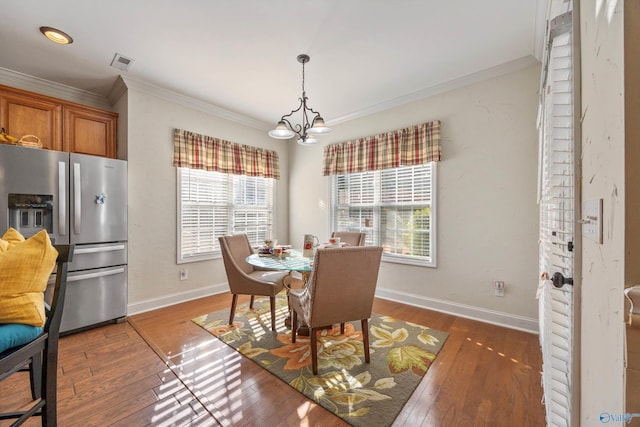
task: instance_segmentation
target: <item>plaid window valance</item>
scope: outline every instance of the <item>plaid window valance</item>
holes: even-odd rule
[[[440,121],[434,121],[390,132],[326,146],[324,150],[324,156],[323,175],[346,174],[423,164],[434,161],[439,161],[441,157]]]
[[[280,179],[279,167],[279,157],[277,152],[231,142],[179,129],[174,129],[174,145],[173,166],[182,167],[233,174]]]

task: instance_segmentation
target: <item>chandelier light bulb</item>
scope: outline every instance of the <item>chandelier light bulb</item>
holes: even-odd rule
[[[295,132],[289,129],[286,125],[284,121],[279,121],[275,129],[269,131],[269,136],[276,139],[288,139],[294,136]]]
[[[307,137],[303,140],[304,139],[299,139],[298,138],[297,143],[304,146],[313,145],[319,142],[317,138],[310,136],[305,136]]]
[[[320,135],[329,133],[333,130],[329,128],[328,128],[325,123],[323,118],[321,116],[317,116],[313,123],[312,127],[308,129],[307,133],[315,135]]]

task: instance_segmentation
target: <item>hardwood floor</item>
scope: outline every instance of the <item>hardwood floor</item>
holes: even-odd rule
[[[230,307],[231,296],[225,293],[129,317],[128,323],[110,325],[63,337],[60,346],[59,387],[59,426],[66,426],[324,426],[347,426],[345,422],[307,399],[248,359],[244,358],[190,321],[195,316]],[[376,299],[373,311],[449,332],[450,336],[436,360],[396,420],[393,426],[545,426],[540,381],[541,357],[537,335],[530,334],[384,300]],[[0,410],[17,407],[30,399],[27,374],[19,374],[0,383]],[[25,425],[40,425],[38,417]],[[0,426],[10,425],[0,421]]]

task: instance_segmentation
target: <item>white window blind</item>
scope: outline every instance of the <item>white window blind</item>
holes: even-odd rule
[[[422,165],[401,167],[383,170],[333,176],[332,181],[332,223],[334,231],[351,231],[366,232],[366,245],[381,245],[384,249],[383,260],[388,261],[435,266],[435,221],[434,178],[435,162]]]
[[[246,233],[252,245],[258,245],[265,239],[273,235],[273,179],[229,174],[184,168],[178,168],[178,263],[210,259],[220,255],[218,237],[231,234]]]
[[[572,45],[570,31],[551,25],[551,34],[541,107],[540,201],[540,245],[539,266],[541,275],[551,276],[557,272],[568,278],[573,277],[573,250],[575,214],[574,163],[574,126]],[[574,307],[572,286],[568,285],[558,288],[546,282],[540,296],[540,338],[543,360],[542,375],[547,424],[551,426],[572,426],[573,340],[574,333],[573,323]],[[554,22],[571,23],[571,12]]]
[[[573,254],[571,247],[574,236],[574,194],[573,107],[571,75],[570,34],[566,33],[554,39],[550,55],[548,70],[548,82],[546,88],[543,125],[542,188],[540,204],[541,213],[540,234],[541,249],[540,266],[541,272],[552,273],[558,271],[568,278],[573,276]]]

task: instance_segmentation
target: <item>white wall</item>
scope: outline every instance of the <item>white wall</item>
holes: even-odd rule
[[[228,289],[222,259],[177,265],[176,261],[177,247],[177,233],[176,168],[172,166],[173,144],[173,128],[179,128],[239,143],[272,149],[279,152],[281,167],[281,177],[276,186],[276,228],[286,240],[288,223],[287,184],[287,153],[285,143],[271,139],[262,131],[220,118],[199,110],[129,86],[128,93],[128,132],[127,137],[129,173],[129,314]],[[179,281],[179,271],[182,267],[188,270],[189,280]]]
[[[328,178],[321,175],[323,145],[387,131],[437,119],[441,120],[443,157],[437,168],[437,256],[438,268],[431,268],[385,263],[381,267],[378,291],[385,296],[418,305],[428,306],[527,329],[536,329],[537,305],[536,297],[539,208],[536,203],[537,177],[537,136],[536,123],[540,66],[533,66],[528,68],[339,125],[316,146],[302,147],[290,142],[290,235],[293,243],[301,244],[303,233],[313,233],[324,239],[330,234]],[[505,280],[506,290],[504,298],[494,297],[492,280]]]
[[[602,412],[620,414],[624,412],[624,359],[623,298],[625,258],[625,210],[624,89],[623,32],[622,1],[585,0],[580,2],[581,11],[582,99],[582,196],[583,200],[603,198],[603,245],[583,238],[582,259],[581,392],[581,425],[600,425],[599,417]],[[629,408],[636,413],[639,408]]]

